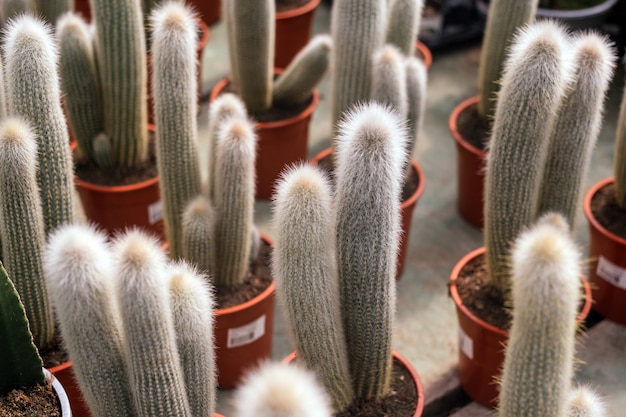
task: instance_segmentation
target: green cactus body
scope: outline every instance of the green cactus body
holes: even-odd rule
[[[578,37],[573,46],[575,53],[575,78],[561,107],[552,132],[539,205],[539,214],[552,211],[563,214],[572,228],[574,225],[581,198],[581,192],[592,154],[601,126],[604,101],[612,75],[615,58],[607,40],[595,34],[589,33]]]
[[[623,91],[617,124],[617,128],[615,144],[614,161],[614,186],[616,203],[623,209],[626,209],[626,85]]]
[[[587,387],[582,386],[574,389],[570,392],[569,400],[569,404],[567,416],[570,417],[609,417],[604,404],[601,398],[597,394]]]
[[[235,2],[231,1],[222,1],[222,10],[224,23],[229,49],[229,56],[231,80],[233,91],[239,91],[238,80],[234,75],[239,73],[239,69],[238,56],[235,52],[236,42],[237,42],[235,29],[237,26],[234,21],[235,17],[234,6],[235,8]]]
[[[215,356],[213,348],[208,347],[214,345],[213,330],[213,310],[214,306],[211,290],[207,284],[209,278],[199,274],[191,267],[183,263],[176,263],[169,266],[167,272],[170,277],[170,304],[176,332],[176,340],[184,377],[187,394],[192,416],[213,416],[216,397],[215,389],[216,381]]]
[[[59,40],[60,52],[60,71],[64,102],[73,136],[82,152],[90,159],[94,159],[93,143],[94,139],[104,128],[102,116],[102,99],[93,48],[93,42],[88,25],[79,15],[71,13],[60,19],[57,26],[57,36]]]
[[[0,339],[3,353],[0,362],[0,396],[15,388],[33,386],[44,381],[44,376],[42,370],[42,361],[34,344],[32,335],[29,330],[28,320],[19,296],[4,267],[0,264]]]
[[[389,392],[392,360],[391,342],[395,301],[395,280],[397,248],[400,231],[400,194],[403,177],[402,169],[405,158],[406,135],[400,118],[388,109],[375,103],[363,107],[359,107],[347,113],[339,128],[336,150],[337,154],[337,190],[336,201],[337,221],[336,232],[342,317],[345,331],[354,390],[357,397],[363,399],[379,398]]]
[[[197,144],[197,125],[196,120],[197,110],[196,51],[195,19],[193,15],[183,4],[170,3],[155,10],[151,17],[153,30],[152,43],[153,84],[157,151],[157,164],[160,177],[160,193],[164,211],[165,231],[169,245],[170,256],[175,259],[182,256],[182,217],[185,206],[192,198],[201,192],[201,180]]]
[[[384,105],[390,106],[397,112],[399,116],[404,118],[407,113],[408,104],[407,99],[406,70],[405,72],[404,58],[398,49],[390,45],[386,45],[374,54],[373,60],[372,79],[372,89],[370,98]]]
[[[62,224],[73,222],[74,217],[73,190],[73,162],[68,144],[69,140],[65,118],[61,106],[61,99],[57,66],[57,50],[49,27],[40,20],[28,15],[24,15],[10,23],[5,38],[5,48],[7,93],[10,115],[24,118],[31,124],[38,142],[38,172],[37,177],[42,204],[46,235]]]
[[[139,0],[91,0],[90,3],[96,29],[95,48],[102,88],[105,132],[111,137],[114,151],[116,165],[131,167],[146,159],[148,146],[147,121],[147,72],[145,34],[143,27],[143,18]]]
[[[0,230],[3,246],[2,259],[23,301],[35,344],[42,349],[52,341],[55,332],[53,311],[45,289],[41,257],[42,247],[45,240],[43,215],[36,179],[36,159],[37,149],[34,132],[22,121],[15,119],[7,119],[0,126],[0,193],[2,197],[0,207]]]
[[[215,220],[215,213],[210,200],[203,195],[199,195],[189,202],[183,214],[182,227],[182,252],[183,258],[191,262],[198,267],[200,271],[211,277],[214,276],[215,266],[215,243],[214,238]]]
[[[426,101],[427,79],[427,73],[426,68],[422,60],[416,57],[408,57],[405,62],[407,101],[407,119],[409,130],[409,139],[407,143],[407,161],[406,166],[409,166],[411,158],[414,153],[419,134],[423,124]]]
[[[244,281],[249,264],[249,255],[251,248],[250,240],[252,236],[255,183],[255,165],[256,137],[254,133],[252,124],[246,119],[229,119],[223,126],[219,134],[219,138],[216,148],[216,171],[221,174],[215,178],[215,207],[217,219],[215,226],[216,263],[215,282],[217,286],[232,286]]]
[[[114,168],[113,151],[111,141],[109,137],[104,132],[100,132],[102,133],[97,134],[93,140],[92,147],[93,145],[93,157],[97,165],[105,172],[112,172]]]
[[[49,22],[53,25],[56,23],[58,18],[65,13],[72,11],[74,8],[74,0],[35,0],[38,14],[43,16]]]
[[[333,70],[331,74],[331,120],[333,127],[341,118],[343,113],[356,103],[369,99],[371,88],[372,59],[374,52],[382,46],[384,36],[386,17],[386,0],[334,0],[331,24],[331,34],[334,42],[332,54]]]
[[[483,119],[492,120],[496,110],[496,96],[498,89],[497,81],[501,79],[505,58],[512,41],[513,35],[517,29],[534,21],[539,0],[499,0],[490,2],[484,38],[481,51],[479,66],[479,96],[478,111]]]
[[[115,298],[113,279],[117,277],[113,268],[111,252],[105,234],[85,225],[73,225],[54,231],[44,253],[44,267],[47,286],[56,311],[64,343],[73,362],[73,368],[82,392],[94,417],[116,416],[125,417],[134,417],[132,397],[124,355],[122,331]]]
[[[166,259],[157,242],[135,229],[116,239],[114,264],[118,277],[123,278],[118,280],[116,289],[121,314],[124,318],[123,322],[124,346],[128,361],[130,384],[137,416],[176,416],[187,417],[192,415],[185,389],[182,365],[179,361],[174,324],[169,305],[168,279],[165,273]]]
[[[347,350],[340,309],[339,286],[336,268],[333,229],[332,199],[329,182],[318,169],[308,166],[303,166],[286,173],[277,187],[274,211],[276,229],[277,233],[272,265],[276,283],[277,294],[286,314],[295,343],[298,360],[303,362],[306,367],[314,371],[332,398],[335,410],[342,411],[352,404],[354,397],[348,363]]]
[[[423,6],[423,0],[393,0],[389,7],[386,36],[385,43],[393,45],[407,58],[414,55],[416,41],[421,18],[421,14]]]
[[[332,47],[332,40],[329,35],[318,35],[311,40],[294,58],[277,80],[273,88],[273,103],[298,103],[307,100],[311,95],[315,88],[327,72],[329,67],[330,54]]]
[[[548,141],[558,108],[569,85],[571,66],[566,57],[567,39],[562,29],[553,22],[542,22],[534,25],[521,32],[513,45],[503,76],[502,88],[499,93],[496,112],[487,160],[487,168],[485,182],[485,202],[484,206],[487,265],[490,283],[504,295],[508,294],[510,282],[507,261],[513,241],[521,231],[535,220],[541,181],[549,145]]]
[[[231,54],[235,54],[234,62],[236,63],[231,70],[235,89],[245,104],[249,112],[254,114],[266,110],[272,106],[273,67],[275,36],[275,0],[259,0],[252,2],[248,0],[230,0],[224,3],[231,3],[230,7],[226,14],[226,18],[232,18],[228,25],[229,34],[228,39],[234,41],[229,44]]]
[[[521,235],[516,241],[513,250],[513,265],[512,292],[513,300],[512,325],[507,346],[500,390],[498,415],[502,417],[567,416],[567,406],[574,363],[574,348],[577,325],[576,319],[580,297],[580,255],[569,233],[569,226],[564,218],[551,212],[538,221],[537,225]]]

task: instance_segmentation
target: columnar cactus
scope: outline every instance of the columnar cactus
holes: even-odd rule
[[[35,0],[37,13],[45,17],[47,21],[54,25],[59,17],[64,14],[74,9],[74,0]]]
[[[0,27],[4,27],[8,20],[21,14],[31,12],[34,10],[34,5],[32,0],[3,0],[0,4]]]
[[[425,64],[421,59],[414,57],[408,57],[405,61],[406,84],[408,109],[407,112],[407,120],[409,127],[409,139],[407,143],[407,166],[413,154],[417,143],[417,138],[423,124],[424,114],[426,103],[427,75]]]
[[[197,101],[196,52],[195,15],[181,3],[170,2],[158,8],[151,14],[153,79],[154,105],[155,112],[157,164],[160,176],[159,187],[164,210],[165,232],[169,245],[170,255],[174,258],[182,257],[182,242],[181,225],[184,206],[195,196],[201,192],[201,180],[197,146]]]
[[[41,255],[43,245],[45,240],[43,211],[36,178],[37,174],[36,169],[37,147],[35,134],[26,123],[10,117],[0,124],[0,193],[2,197],[0,205],[0,234],[2,242],[2,259],[23,301],[36,345],[42,349],[53,340],[55,328],[52,307],[48,299],[44,282]]]
[[[614,169],[613,173],[614,177],[614,188],[616,204],[623,209],[626,209],[626,85],[622,94],[622,99],[617,124],[617,129],[615,142],[614,163]]]
[[[490,2],[489,11],[485,28],[485,34],[482,46],[479,65],[479,96],[478,111],[480,116],[486,120],[491,120],[494,116],[496,109],[496,94],[498,90],[498,82],[501,78],[506,54],[511,44],[513,35],[519,28],[529,24],[534,20],[539,0],[500,0]]]
[[[179,416],[212,415],[214,398],[211,392],[215,385],[212,338],[212,297],[206,279],[184,264],[168,264],[158,242],[139,231],[129,231],[109,244],[102,233],[83,225],[60,228],[51,238],[45,254],[46,279],[58,310],[59,321],[79,383],[95,416],[175,415]],[[90,370],[94,362],[100,364],[97,372]],[[198,379],[202,380],[202,386],[192,386]],[[190,366],[190,354],[195,365]],[[192,414],[201,409],[203,414]]]
[[[22,15],[10,23],[6,30],[4,40],[4,53],[9,113],[27,120],[34,130],[38,143],[38,173],[37,177],[42,203],[46,233],[63,224],[71,222],[74,218],[73,189],[73,165],[70,150],[68,146],[69,140],[65,118],[61,106],[61,99],[57,66],[57,48],[49,26],[42,21],[29,15]]]
[[[214,234],[216,218],[215,212],[210,199],[203,195],[198,195],[186,205],[182,218],[182,258],[192,261],[201,271],[209,276],[214,276],[215,268],[215,243]]]
[[[414,52],[421,19],[421,13],[424,1],[422,0],[393,0],[389,6],[385,43],[397,47],[404,56],[412,56]]]
[[[408,108],[408,94],[406,82],[407,80],[406,69],[403,56],[397,48],[391,45],[385,45],[380,50],[375,52],[373,57],[372,80],[372,90],[370,96],[371,99],[383,104],[388,105],[395,109],[399,115],[406,115]]]
[[[583,386],[576,387],[572,392],[570,392],[568,408],[568,417],[609,417],[605,406],[602,400],[595,392],[588,388]]]

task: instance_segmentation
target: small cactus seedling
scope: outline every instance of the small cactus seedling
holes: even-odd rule
[[[580,385],[570,392],[568,408],[568,417],[608,417],[606,407],[602,399],[591,389]]]

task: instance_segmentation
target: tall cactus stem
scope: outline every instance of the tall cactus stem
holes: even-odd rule
[[[50,23],[53,25],[55,25],[58,19],[64,14],[73,10],[74,6],[75,0],[35,0],[36,5],[37,13],[42,16]]]
[[[413,56],[415,51],[415,45],[418,33],[424,0],[393,0],[389,7],[385,43],[393,45],[406,57]]]
[[[215,244],[214,235],[216,216],[213,208],[210,199],[202,195],[199,195],[189,202],[183,214],[182,227],[182,252],[183,258],[196,265],[200,271],[209,276],[213,276],[215,271]]]
[[[406,169],[409,169],[412,155],[414,154],[419,134],[423,125],[426,103],[427,77],[427,73],[425,65],[423,61],[416,57],[408,57],[405,62],[407,101],[408,105],[407,114],[407,118],[409,130],[409,139],[407,143],[407,160],[405,165]]]
[[[621,209],[626,209],[626,84],[623,90],[618,119],[615,143],[614,162],[614,189],[616,202]]]
[[[372,73],[372,89],[370,98],[382,104],[392,107],[397,113],[403,117],[407,114],[408,104],[406,78],[406,74],[404,62],[404,58],[398,49],[391,45],[386,45],[374,53]]]
[[[4,27],[9,20],[18,16],[25,13],[31,13],[34,9],[33,0],[3,0],[0,4],[0,27]]]

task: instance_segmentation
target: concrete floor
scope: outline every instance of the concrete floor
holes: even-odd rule
[[[425,386],[427,404],[442,396],[445,408],[458,407],[456,411],[435,415],[478,416],[489,415],[489,410],[459,398],[456,374],[457,352],[457,322],[453,304],[446,291],[449,274],[457,260],[467,252],[482,245],[482,232],[464,223],[456,212],[456,154],[453,141],[448,130],[448,117],[454,107],[464,99],[476,94],[480,43],[474,43],[434,55],[434,61],[429,71],[426,117],[414,158],[423,168],[426,179],[426,189],[415,210],[405,270],[398,284],[397,317],[393,346],[415,366]],[[613,416],[623,415],[626,408],[626,327],[603,322],[591,330],[594,336],[583,339],[579,351],[585,363],[578,368],[577,380],[594,386],[603,395]],[[620,68],[610,91],[604,123],[586,183],[588,187],[596,181],[611,175],[615,126],[623,82],[623,69]],[[211,37],[205,50],[203,62],[203,91],[208,92],[216,81],[228,73],[228,61],[223,22],[211,28]],[[329,77],[320,86],[321,102],[313,117],[310,133],[309,157],[328,146],[330,133],[328,99]],[[274,331],[273,360],[280,360],[292,351],[282,314],[277,307]],[[258,200],[255,215],[258,227],[272,237],[270,203]],[[322,3],[316,14],[314,32],[328,33],[330,11],[327,3]],[[217,411],[227,416],[232,415],[229,402],[233,391],[219,391]],[[583,249],[588,241],[587,225],[581,210],[577,223],[577,239]],[[200,147],[206,146],[207,105],[205,101],[200,118]],[[601,352],[601,357],[593,357],[594,352]]]

